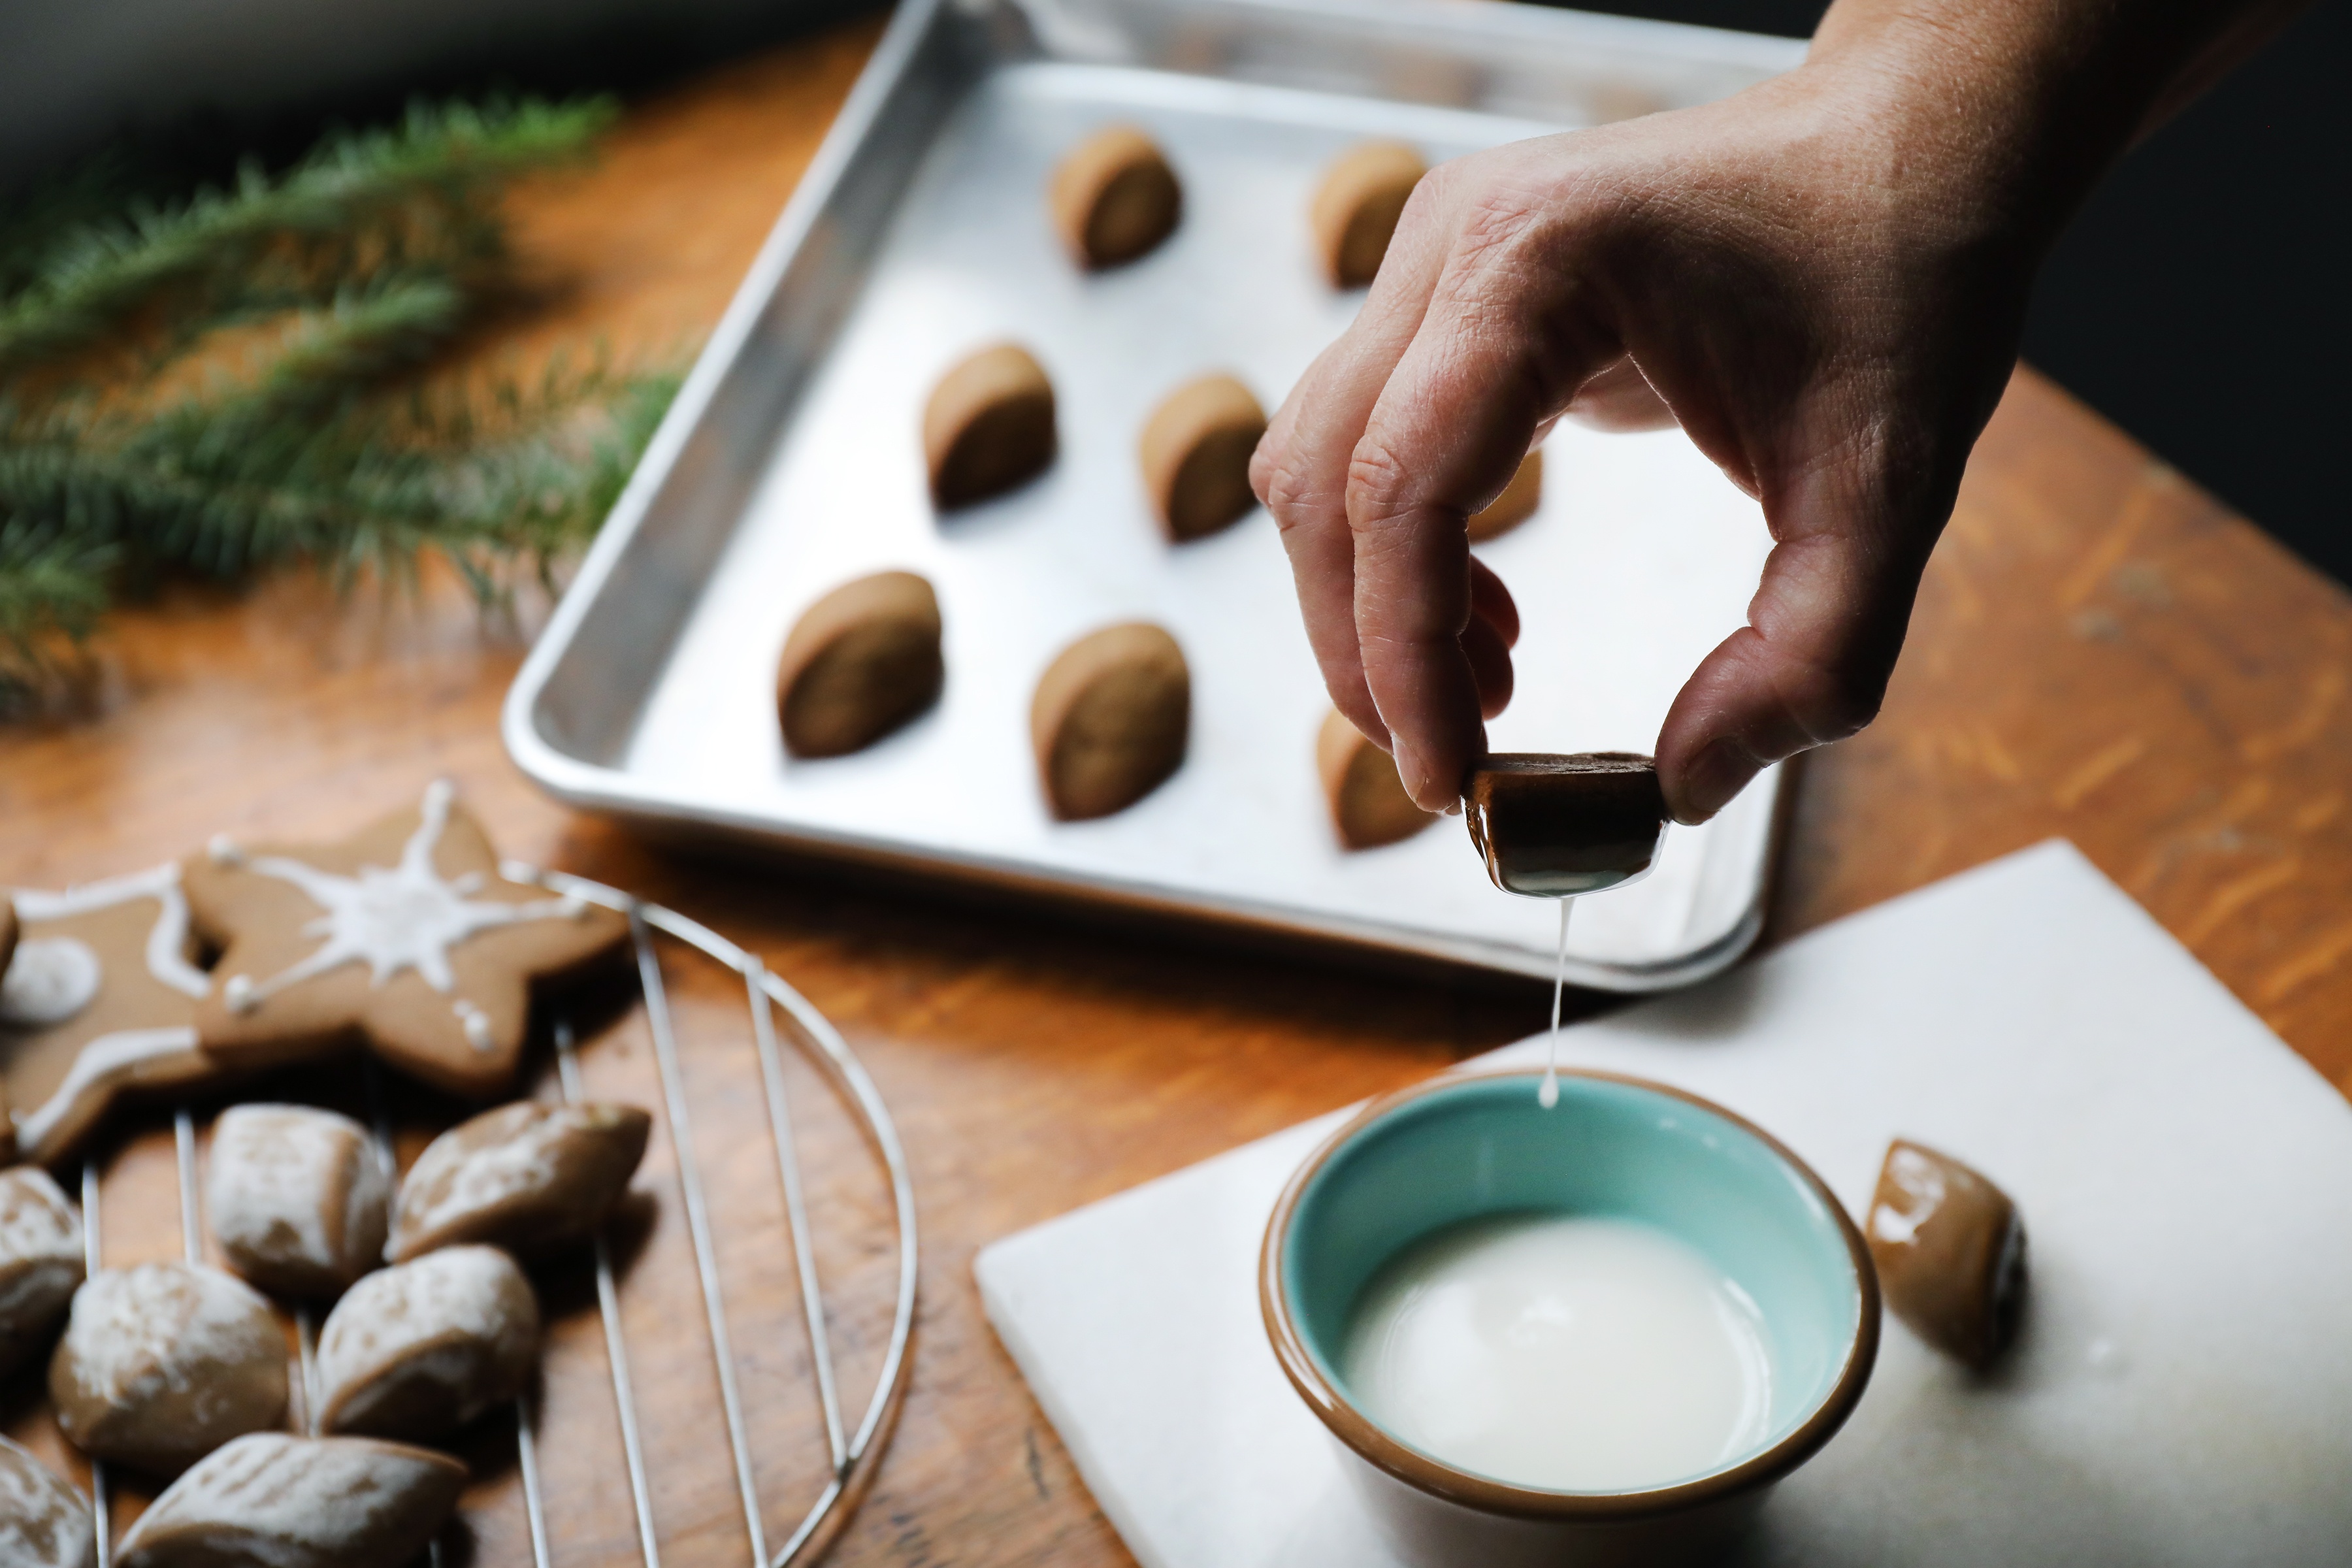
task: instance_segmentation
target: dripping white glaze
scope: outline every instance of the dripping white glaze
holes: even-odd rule
[[[1546,1071],[1538,1090],[1538,1103],[1546,1110],[1556,1108],[1559,1099],[1558,1058],[1560,1032],[1567,946],[1570,912],[1574,898],[1559,899],[1559,915],[1555,972],[1555,986],[1551,1010]]]
[[[87,943],[69,936],[30,939],[20,942],[0,984],[0,1026],[26,1029],[46,1028],[67,1022],[85,1009],[95,999],[103,978],[103,967],[96,952]]]
[[[21,889],[12,894],[18,917],[28,922],[54,921],[114,907],[140,899],[152,899],[159,904],[157,918],[144,947],[148,968],[158,983],[195,999],[210,992],[210,977],[186,959],[190,915],[175,862],[143,871],[79,885],[59,893]]]
[[[433,863],[455,792],[446,781],[436,781],[425,791],[418,826],[406,842],[399,864],[392,868],[362,866],[351,877],[330,873],[291,858],[264,855],[247,861],[250,869],[296,885],[326,913],[303,926],[303,934],[324,939],[312,954],[266,981],[231,975],[223,991],[231,1011],[247,1014],[278,991],[352,962],[366,962],[376,987],[405,970],[414,970],[431,988],[447,994],[456,988],[449,951],[483,931],[529,921],[577,918],[585,907],[576,899],[552,899],[516,903],[475,899],[486,879],[475,872],[453,879],[443,877]]]

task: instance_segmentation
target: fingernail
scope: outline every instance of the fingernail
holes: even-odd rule
[[[1762,763],[1732,737],[1723,737],[1708,743],[1685,765],[1680,784],[1676,820],[1688,826],[1707,821],[1731,801],[1759,772]]]

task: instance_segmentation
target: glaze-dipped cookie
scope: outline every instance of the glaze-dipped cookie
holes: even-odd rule
[[[568,973],[614,951],[627,939],[626,921],[614,911],[502,878],[490,842],[446,782],[435,782],[416,807],[392,815],[342,841],[313,847],[245,846],[222,838],[184,865],[185,886],[199,930],[224,950],[215,968],[218,989],[200,1005],[199,1024],[208,1052],[226,1064],[257,1068],[309,1058],[356,1036],[393,1065],[450,1094],[485,1099],[511,1086],[524,1040],[532,982]]]
[[[1503,490],[1490,503],[1466,519],[1467,540],[1474,544],[1487,542],[1511,531],[1532,516],[1541,501],[1542,450],[1538,448],[1529,452]]]
[[[1053,461],[1057,447],[1055,391],[1043,367],[1026,349],[1006,342],[977,352],[949,370],[939,382],[927,405],[921,432],[934,504],[944,510],[971,504],[1013,489],[1044,471]]]
[[[125,1270],[102,1270],[85,1282],[74,1298],[68,1327],[50,1364],[49,1385],[61,1429],[85,1454],[157,1473],[175,1473],[233,1436],[277,1426],[283,1420],[288,1398],[287,1344],[265,1299],[233,1276],[207,1268],[174,1263],[148,1263]]]
[[[1435,815],[1422,810],[1406,792],[1391,756],[1372,742],[1339,712],[1328,711],[1318,733],[1317,747],[1318,770],[1335,831],[1342,846],[1352,850],[1381,847],[1410,837],[1437,819]]]
[[[1529,897],[1575,897],[1623,885],[1647,874],[1661,851],[1669,818],[1653,758],[1625,752],[1580,753],[1496,753],[1478,760],[1464,782],[1462,800],[1465,825],[1496,887]]]
[[[1927,1343],[1977,1368],[1988,1367],[2012,1341],[2021,1319],[2027,1286],[2027,1243],[2023,1223],[2014,1202],[1996,1184],[1963,1163],[1927,1146],[1899,1139],[1889,1144],[1864,1232],[1891,1310]]]
[[[803,613],[789,635],[779,660],[778,712],[786,750],[796,757],[834,757],[860,751],[917,717],[936,700],[943,684],[942,625],[937,595],[927,579],[908,571],[885,571],[853,580],[825,594]]]
[[[1048,203],[1055,228],[1075,263],[1094,270],[1131,261],[1157,247],[1176,226],[1181,209],[1181,186],[1162,151],[1143,130],[1131,124],[1115,124],[1097,131],[1070,151],[1056,166],[1048,188]]]
[[[241,1568],[249,1563],[276,1568],[402,1568],[417,1558],[455,1511],[467,1472],[457,1460],[422,1448],[362,1438],[310,1438],[259,1432],[229,1442],[190,1469],[159,1497],[121,1541],[116,1568]]]
[[[1249,481],[1249,462],[1268,424],[1264,410],[1249,389],[1234,376],[1220,374],[1201,377],[1176,389],[1157,406],[1140,435],[1139,457],[1147,493],[1165,534],[1173,542],[1183,542],[1218,532],[1247,514],[1258,505]]]
[[[583,1238],[595,1230],[620,1198],[645,1152],[650,1128],[649,1114],[635,1106],[599,1102],[560,1105],[521,1100],[481,1114],[440,1135],[420,1154],[401,1184],[387,1257],[398,1263],[457,1243],[488,1243],[521,1256],[534,1256]]]
[[[96,1568],[94,1516],[89,1500],[23,1447],[0,1436],[0,1563],[10,1568]]]
[[[281,1296],[323,1298],[338,1294],[380,1263],[388,1229],[392,1182],[373,1138],[358,1122],[334,1112],[299,1105],[242,1104],[226,1110],[213,1124],[205,1200],[212,1233],[231,1269],[261,1289]]]
[[[1407,144],[1392,142],[1370,142],[1355,146],[1330,165],[1310,205],[1309,221],[1318,256],[1328,280],[1339,289],[1360,288],[1372,282],[1412,191],[1429,169],[1419,152]]]
[[[342,1297],[320,1331],[317,1363],[320,1403],[318,1425],[320,1432],[420,1441],[441,1436],[518,1395],[530,1379],[539,1346],[541,1319],[532,1289],[510,1257],[493,1247],[461,1246],[444,1248],[364,1278]]]
[[[85,1275],[84,1238],[79,1218],[56,1183],[39,1166],[23,1165],[0,1172],[0,1380],[46,1349],[50,1334],[68,1309]]]
[[[1057,656],[1040,679],[1033,699],[1032,735],[1043,791],[1053,816],[1066,822],[1100,817],[1123,810],[1154,790],[1178,769],[1185,753],[1189,735],[1190,672],[1180,647],[1167,630],[1147,622],[1108,626],[1080,638]]]
[[[12,897],[20,936],[0,986],[0,1074],[20,1157],[52,1165],[70,1156],[124,1090],[184,1089],[221,1076],[226,1066],[201,1047],[197,1013],[212,981],[194,963],[188,907],[176,865],[86,884],[61,893],[18,889]]]

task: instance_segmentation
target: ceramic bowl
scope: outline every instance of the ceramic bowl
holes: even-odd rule
[[[1414,1568],[1578,1568],[1711,1562],[1746,1529],[1770,1487],[1822,1447],[1856,1405],[1874,1363],[1881,1316],[1877,1279],[1859,1230],[1822,1181],[1788,1149],[1732,1112],[1668,1087],[1598,1072],[1562,1072],[1557,1107],[1538,1104],[1538,1071],[1452,1075],[1376,1100],[1327,1140],[1291,1179],[1268,1222],[1259,1269],[1262,1312],[1276,1355],[1290,1381],[1338,1441],[1346,1470],[1391,1543]],[[1769,1436],[1717,1468],[1642,1491],[1555,1491],[1500,1480],[1454,1467],[1392,1436],[1357,1408],[1338,1369],[1355,1302],[1383,1265],[1423,1237],[1471,1219],[1525,1213],[1580,1214],[1647,1222],[1700,1250],[1756,1302],[1774,1363]]]

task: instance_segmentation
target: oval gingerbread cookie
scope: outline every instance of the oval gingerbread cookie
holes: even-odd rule
[[[786,749],[795,756],[819,759],[857,752],[907,723],[936,701],[944,680],[940,613],[936,595],[928,580],[911,572],[887,571],[852,580],[820,597],[795,623],[779,659],[778,711]]]
[[[651,1117],[639,1107],[599,1102],[557,1105],[522,1100],[482,1113],[440,1135],[420,1154],[401,1184],[387,1257],[397,1263],[458,1243],[489,1243],[523,1256],[537,1255],[583,1238],[598,1226],[621,1196],[645,1152]]]
[[[502,878],[492,845],[446,782],[435,782],[416,806],[383,818],[344,841],[313,847],[242,846],[222,838],[184,868],[188,896],[199,930],[224,950],[215,968],[218,988],[198,1006],[205,1048],[226,1065],[257,1068],[312,1057],[356,1036],[394,1065],[447,1092],[480,1100],[509,1087],[521,1052],[532,982],[564,976],[614,951],[628,936],[619,913]]]
[[[79,1217],[55,1182],[40,1167],[28,1165],[0,1172],[0,1379],[40,1352],[85,1277],[84,1237]]]
[[[61,1428],[75,1444],[91,1456],[163,1473],[175,1472],[233,1436],[278,1425],[285,1412],[288,1389],[286,1342],[264,1297],[218,1269],[173,1263],[151,1263],[92,1275],[75,1296],[67,1331],[52,1360],[48,1383]]]
[[[319,1428],[324,1433],[420,1440],[441,1436],[517,1395],[530,1379],[539,1344],[540,1315],[532,1289],[513,1260],[494,1247],[452,1247],[364,1278],[341,1299],[320,1331],[318,1348]]]
[[[1438,817],[1420,808],[1405,790],[1392,757],[1366,737],[1335,710],[1328,713],[1318,737],[1317,762],[1335,833],[1346,849],[1365,849],[1399,842],[1420,832]]]
[[[972,504],[1015,489],[1045,470],[1053,461],[1057,446],[1055,392],[1045,370],[1026,349],[1007,342],[976,352],[946,373],[937,384],[924,412],[922,437],[934,504],[944,510]]]
[[[1100,817],[1123,810],[1158,787],[1181,765],[1189,739],[1190,673],[1180,646],[1165,629],[1150,623],[1132,623],[1106,627],[1076,640],[1059,654],[1040,679],[1033,699],[1032,736],[1045,795],[1054,816],[1066,821]]]
[[[1169,540],[1181,543],[1218,532],[1245,515],[1258,505],[1248,479],[1251,458],[1268,424],[1262,407],[1248,388],[1234,376],[1220,374],[1201,377],[1178,388],[1160,403],[1146,425],[1139,439],[1139,460],[1148,495]]]
[[[1309,208],[1309,221],[1323,269],[1334,287],[1352,289],[1373,280],[1412,192],[1429,168],[1418,151],[1400,142],[1372,142],[1357,145],[1329,166]]]
[[[228,1108],[214,1122],[205,1200],[213,1235],[232,1269],[253,1283],[284,1297],[332,1297],[380,1264],[387,1230],[392,1182],[372,1135],[355,1121],[334,1112],[299,1105],[247,1104]]]
[[[1056,167],[1049,187],[1049,204],[1055,226],[1073,259],[1084,268],[1102,268],[1136,259],[1159,246],[1176,226],[1181,205],[1181,188],[1164,153],[1145,132],[1130,123],[1104,127],[1072,149]]]
[[[54,1473],[28,1450],[0,1436],[0,1563],[10,1568],[96,1568],[92,1505],[76,1488]]]
[[[468,1472],[452,1458],[407,1445],[349,1437],[310,1438],[258,1432],[229,1442],[195,1465],[163,1493],[125,1535],[115,1561],[117,1568],[226,1568],[230,1565],[266,1564],[269,1568],[400,1568],[415,1561],[454,1513]]]

